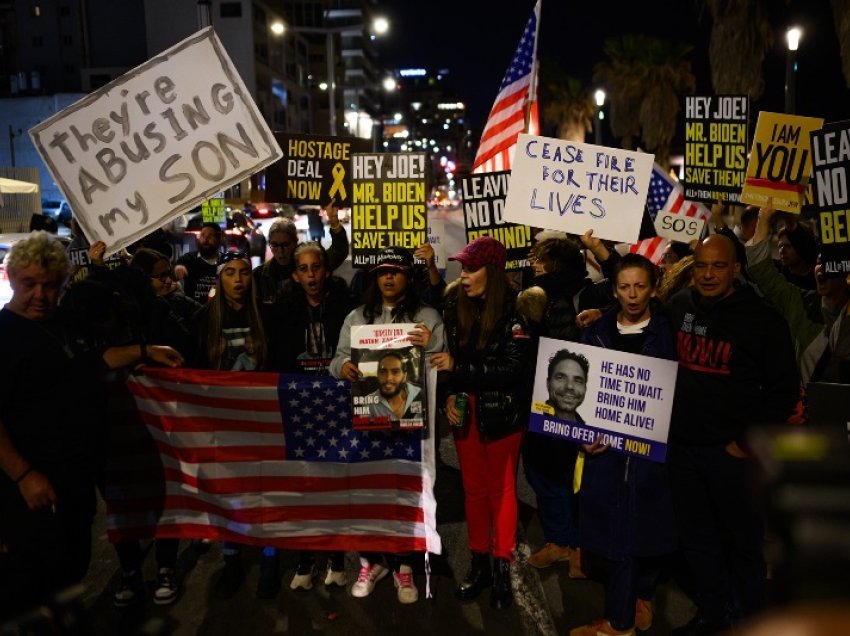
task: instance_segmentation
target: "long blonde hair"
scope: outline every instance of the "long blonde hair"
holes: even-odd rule
[[[476,348],[480,350],[484,348],[497,323],[503,317],[505,299],[508,292],[509,284],[504,270],[496,267],[491,264],[486,264],[487,281],[486,286],[486,296],[480,304],[467,296],[462,286],[458,285],[457,311],[459,343],[463,348],[468,342],[475,323],[479,323],[479,330]]]

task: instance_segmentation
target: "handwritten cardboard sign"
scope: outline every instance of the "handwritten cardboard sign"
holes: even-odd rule
[[[275,137],[283,151],[283,158],[266,168],[266,200],[299,204],[312,204],[324,206],[334,197],[338,207],[349,207],[352,201],[351,172],[351,153],[367,153],[373,149],[371,140],[352,137],[320,136],[288,133],[275,133]]]
[[[518,137],[508,194],[505,202],[504,219],[517,223],[580,235],[592,228],[596,237],[634,244],[638,239],[654,156],[645,153],[522,134]]]
[[[748,96],[725,96],[685,96],[685,162],[683,183],[686,199],[713,203],[719,200],[735,202],[739,200],[746,173],[748,142],[747,130],[748,112]]]
[[[426,164],[427,156],[423,153],[384,153],[380,154],[352,154],[352,189],[351,242],[353,267],[373,267],[381,250],[388,247],[401,247],[413,251],[427,240],[426,195]]]
[[[29,135],[90,241],[104,240],[111,254],[279,158],[282,153],[213,29],[207,27],[32,128]]]
[[[472,174],[461,179],[465,229],[468,243],[482,236],[490,236],[500,241],[507,249],[506,271],[519,270],[529,265],[528,254],[532,244],[532,234],[530,226],[507,222],[504,218],[505,200],[509,187],[511,171]]]
[[[810,148],[810,133],[823,125],[823,119],[766,112],[761,112],[758,119],[744,187],[740,199],[742,203],[765,206],[772,197],[774,209],[800,214],[812,168]]]
[[[677,242],[688,243],[693,240],[700,238],[705,224],[705,220],[697,217],[674,213],[663,210],[659,210],[654,221],[654,225],[657,235]]]
[[[600,434],[611,451],[643,457],[664,463],[678,364],[672,361],[543,337],[540,339],[528,431],[591,445]],[[574,378],[584,377],[584,389],[575,382],[567,389],[567,378]]]
[[[813,187],[814,205],[818,211],[821,245],[821,261],[824,273],[828,276],[844,276],[850,273],[850,189],[850,120],[827,125],[811,133],[811,143],[813,162]]]

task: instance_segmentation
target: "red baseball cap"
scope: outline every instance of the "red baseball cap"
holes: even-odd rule
[[[497,240],[489,236],[483,236],[468,243],[462,251],[448,258],[448,260],[455,260],[468,267],[474,269],[490,264],[499,269],[505,269],[507,255],[505,246]]]

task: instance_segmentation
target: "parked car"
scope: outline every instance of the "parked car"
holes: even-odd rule
[[[30,233],[10,233],[8,234],[0,234],[0,307],[6,304],[12,297],[12,289],[11,289],[5,263],[9,253],[14,243],[22,239],[29,237]],[[57,237],[66,249],[71,241],[70,237],[62,236]]]
[[[252,256],[258,256],[261,260],[265,258],[266,246],[266,237],[256,223],[248,216],[241,211],[232,211],[227,211],[226,225],[223,244],[225,249],[231,251],[246,251]],[[199,213],[188,218],[184,235],[184,252],[196,250],[196,240],[203,223],[203,215]]]
[[[71,209],[68,203],[63,200],[48,200],[44,199],[42,202],[42,208],[43,214],[52,218],[59,223],[66,224],[70,224],[70,220],[72,215]]]

